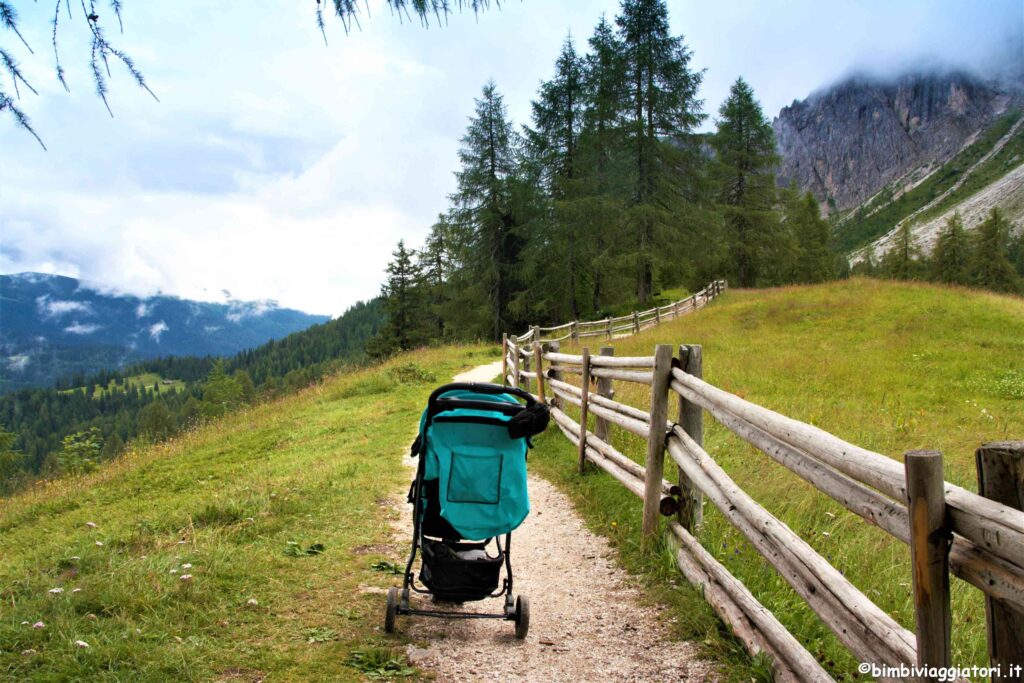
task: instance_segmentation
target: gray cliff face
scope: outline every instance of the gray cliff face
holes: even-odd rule
[[[868,77],[855,77],[816,93],[781,110],[773,125],[782,162],[778,176],[781,185],[795,180],[797,185],[841,210],[860,204],[889,183],[922,166],[944,161],[956,153],[971,137],[1020,100],[1020,92],[980,80],[965,73],[931,74],[917,73],[887,81]]]

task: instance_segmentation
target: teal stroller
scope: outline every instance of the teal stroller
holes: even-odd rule
[[[474,619],[493,618],[515,622],[515,637],[525,639],[529,626],[529,602],[525,596],[514,597],[510,554],[511,534],[529,514],[526,465],[529,438],[545,430],[549,419],[548,409],[527,392],[512,387],[483,383],[455,383],[441,386],[432,393],[421,418],[419,434],[412,448],[412,455],[419,458],[416,475],[409,492],[409,502],[413,504],[413,542],[401,589],[394,587],[388,590],[384,631],[393,632],[397,615]],[[504,597],[504,608],[501,614],[414,608],[410,603],[411,592],[432,595],[435,602],[459,603]],[[418,587],[413,568],[417,554],[421,556]],[[488,550],[493,540],[494,555]]]

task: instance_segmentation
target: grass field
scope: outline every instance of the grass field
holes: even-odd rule
[[[159,388],[159,392],[180,391],[185,388],[185,382],[176,379],[168,380],[169,383],[164,383],[164,378],[155,373],[143,373],[125,378],[124,385],[117,385],[113,380],[105,387],[98,387],[94,394],[94,398],[99,398],[108,393],[117,391],[123,392],[125,388],[133,386],[140,390]],[[65,390],[60,393],[69,393],[75,391],[85,391],[83,386],[72,389]]]
[[[944,452],[946,479],[976,491],[973,451],[983,441],[1024,437],[1024,299],[921,284],[902,284],[857,279],[825,285],[754,291],[731,291],[706,309],[614,344],[617,355],[652,355],[655,343],[702,343],[705,378],[720,387],[792,417],[820,426],[854,443],[899,459],[905,450],[931,447]],[[908,549],[835,503],[706,417],[706,448],[744,489],[803,537],[881,607],[910,629],[913,625]],[[639,548],[639,501],[604,474],[575,475],[575,449],[552,429],[540,441],[530,464],[570,493],[593,527],[612,538],[629,568],[643,573],[657,596],[675,605],[681,635],[703,641],[727,661],[743,663],[734,642],[723,635],[705,604],[671,566],[668,556],[646,556]],[[793,592],[709,503],[701,539],[705,546],[753,591],[840,680],[852,680],[857,663]],[[981,592],[954,578],[954,656],[957,664],[987,664]],[[647,408],[648,387],[616,383],[617,399]],[[640,439],[616,430],[615,445],[642,462],[645,446]]]
[[[229,416],[163,446],[128,454],[83,479],[64,479],[0,503],[0,679],[53,681],[282,680],[363,680],[362,670],[389,668],[396,677],[413,673],[387,657],[397,641],[382,639],[383,588],[397,578],[371,566],[394,556],[389,542],[390,499],[408,484],[408,473],[399,465],[430,389],[461,369],[491,360],[498,352],[489,347],[450,347],[424,351],[400,358],[382,367],[335,378],[302,393]],[[321,543],[322,553],[306,553]]]

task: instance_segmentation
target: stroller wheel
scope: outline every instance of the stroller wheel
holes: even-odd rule
[[[386,609],[384,627],[385,632],[390,634],[394,632],[395,623],[399,598],[399,588],[393,587],[388,589],[387,596]]]
[[[522,640],[526,638],[529,628],[530,617],[529,606],[529,599],[525,596],[519,596],[516,601],[515,622],[515,635],[516,639]]]

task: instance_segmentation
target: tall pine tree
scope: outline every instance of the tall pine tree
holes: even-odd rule
[[[421,285],[421,272],[415,260],[415,252],[405,246],[404,240],[400,240],[392,255],[393,259],[386,268],[387,278],[381,289],[387,321],[376,338],[368,345],[368,349],[374,356],[383,356],[396,351],[406,351],[428,341]]]
[[[728,270],[733,275],[738,286],[747,287],[756,285],[766,269],[771,266],[769,254],[779,230],[779,219],[773,208],[776,198],[774,169],[778,163],[773,131],[750,86],[740,77],[731,87],[729,96],[721,106],[715,134],[711,140],[717,156],[714,165],[718,194],[718,202],[722,212],[732,261]]]
[[[635,241],[632,260],[636,282],[636,296],[644,305],[653,293],[656,268],[661,260],[679,251],[681,239],[688,218],[692,219],[703,158],[691,133],[704,118],[697,92],[704,74],[690,70],[691,53],[680,38],[670,34],[667,6],[664,0],[623,0],[616,20],[619,43],[623,52],[625,88],[621,114],[625,122],[626,147],[633,164],[627,223]]]
[[[517,141],[502,98],[492,80],[484,86],[481,97],[475,100],[475,113],[461,142],[459,153],[461,169],[456,172],[457,190],[451,197],[454,205],[452,217],[458,228],[463,231],[468,245],[469,289],[463,292],[469,306],[484,313],[486,320],[475,329],[466,330],[469,334],[482,333],[499,339],[502,332],[522,323],[512,315],[510,305],[520,286],[518,269],[524,241],[518,229],[515,189],[517,166],[516,147]]]
[[[964,229],[959,213],[955,213],[949,219],[945,227],[938,237],[932,256],[932,277],[936,280],[944,283],[966,285],[970,283],[970,243]]]
[[[580,143],[586,99],[583,59],[577,54],[571,38],[567,38],[556,61],[554,78],[541,84],[537,99],[532,104],[532,127],[526,128],[527,148],[531,163],[543,189],[543,208],[530,231],[529,268],[532,273],[530,299],[546,319],[579,319],[584,311],[581,304],[589,281],[593,258],[593,243],[584,203],[584,185],[580,178]]]
[[[975,244],[971,264],[971,276],[973,283],[995,291],[1017,293],[1021,290],[1020,280],[1009,258],[1009,225],[997,208],[993,208],[989,216],[977,229],[974,240]]]

